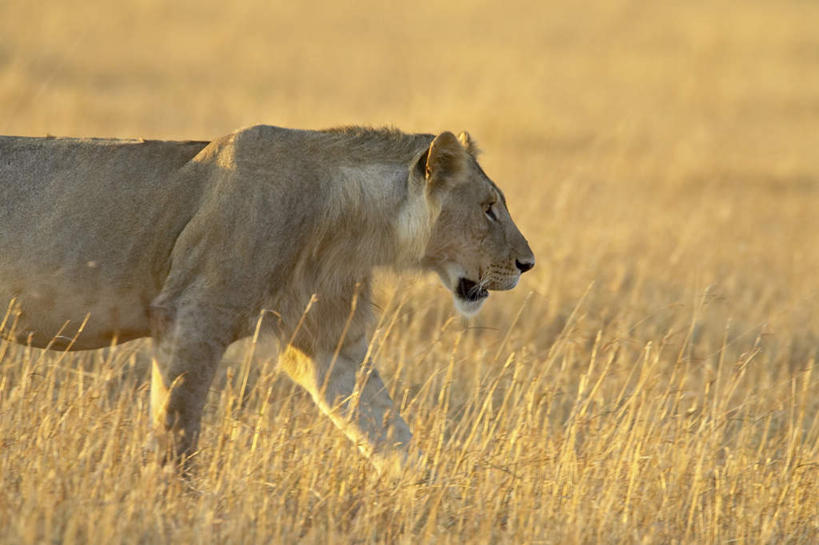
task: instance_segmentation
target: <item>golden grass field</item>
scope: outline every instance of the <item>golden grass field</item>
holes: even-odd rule
[[[196,475],[187,482],[158,467],[144,448],[148,434],[149,343],[143,340],[100,352],[58,354],[0,342],[0,543],[204,543],[819,544],[819,274],[819,4],[813,2],[504,2],[388,3],[238,2],[141,0],[84,2],[11,0],[0,3],[0,134],[208,139],[257,122],[312,129],[345,124],[394,125],[408,131],[469,130],[484,150],[482,165],[502,188],[539,261],[514,292],[493,294],[479,318],[456,318],[449,296],[432,276],[389,277],[379,282],[384,317],[376,333],[379,367],[427,457],[427,474],[408,472],[397,482],[382,479],[300,390],[277,371],[274,351],[248,342],[231,350],[208,401]],[[251,386],[240,394],[245,371]]]

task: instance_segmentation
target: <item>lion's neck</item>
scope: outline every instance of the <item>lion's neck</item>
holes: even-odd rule
[[[432,217],[425,200],[422,188],[410,188],[408,184],[408,166],[400,164],[382,164],[345,165],[338,168],[330,185],[331,196],[327,201],[325,217],[320,220],[318,231],[325,247],[341,248],[348,265],[368,270],[376,266],[389,266],[400,270],[417,266],[423,254],[430,234]]]

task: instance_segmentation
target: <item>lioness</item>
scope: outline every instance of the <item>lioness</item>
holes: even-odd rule
[[[280,367],[311,394],[316,403],[378,467],[400,464],[412,436],[368,358],[368,330],[371,326],[370,284],[373,267],[434,270],[453,295],[456,308],[467,316],[478,311],[491,290],[510,290],[534,263],[533,253],[511,219],[503,194],[478,166],[474,145],[467,133],[415,134],[355,127],[313,132],[257,125],[209,142],[0,137],[0,320],[9,307],[4,336],[41,348],[83,350],[151,335],[155,348],[151,389],[152,418],[162,450],[183,459],[195,450],[203,406],[220,357],[230,343],[252,333],[263,309],[276,314],[262,325],[285,343]]]

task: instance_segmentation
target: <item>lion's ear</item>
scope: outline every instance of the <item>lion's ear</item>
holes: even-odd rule
[[[474,157],[478,157],[480,150],[477,145],[468,132],[462,131],[458,136],[458,140],[462,146],[468,153]]]
[[[462,171],[466,166],[466,154],[464,149],[459,141],[453,133],[446,131],[435,137],[430,146],[427,154],[426,167],[426,178],[428,182],[437,185],[444,184],[448,179]]]

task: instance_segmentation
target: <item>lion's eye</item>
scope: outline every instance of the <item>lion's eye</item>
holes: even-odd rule
[[[485,209],[485,215],[492,221],[497,221],[498,219],[494,211],[493,206],[494,205],[487,205]]]

